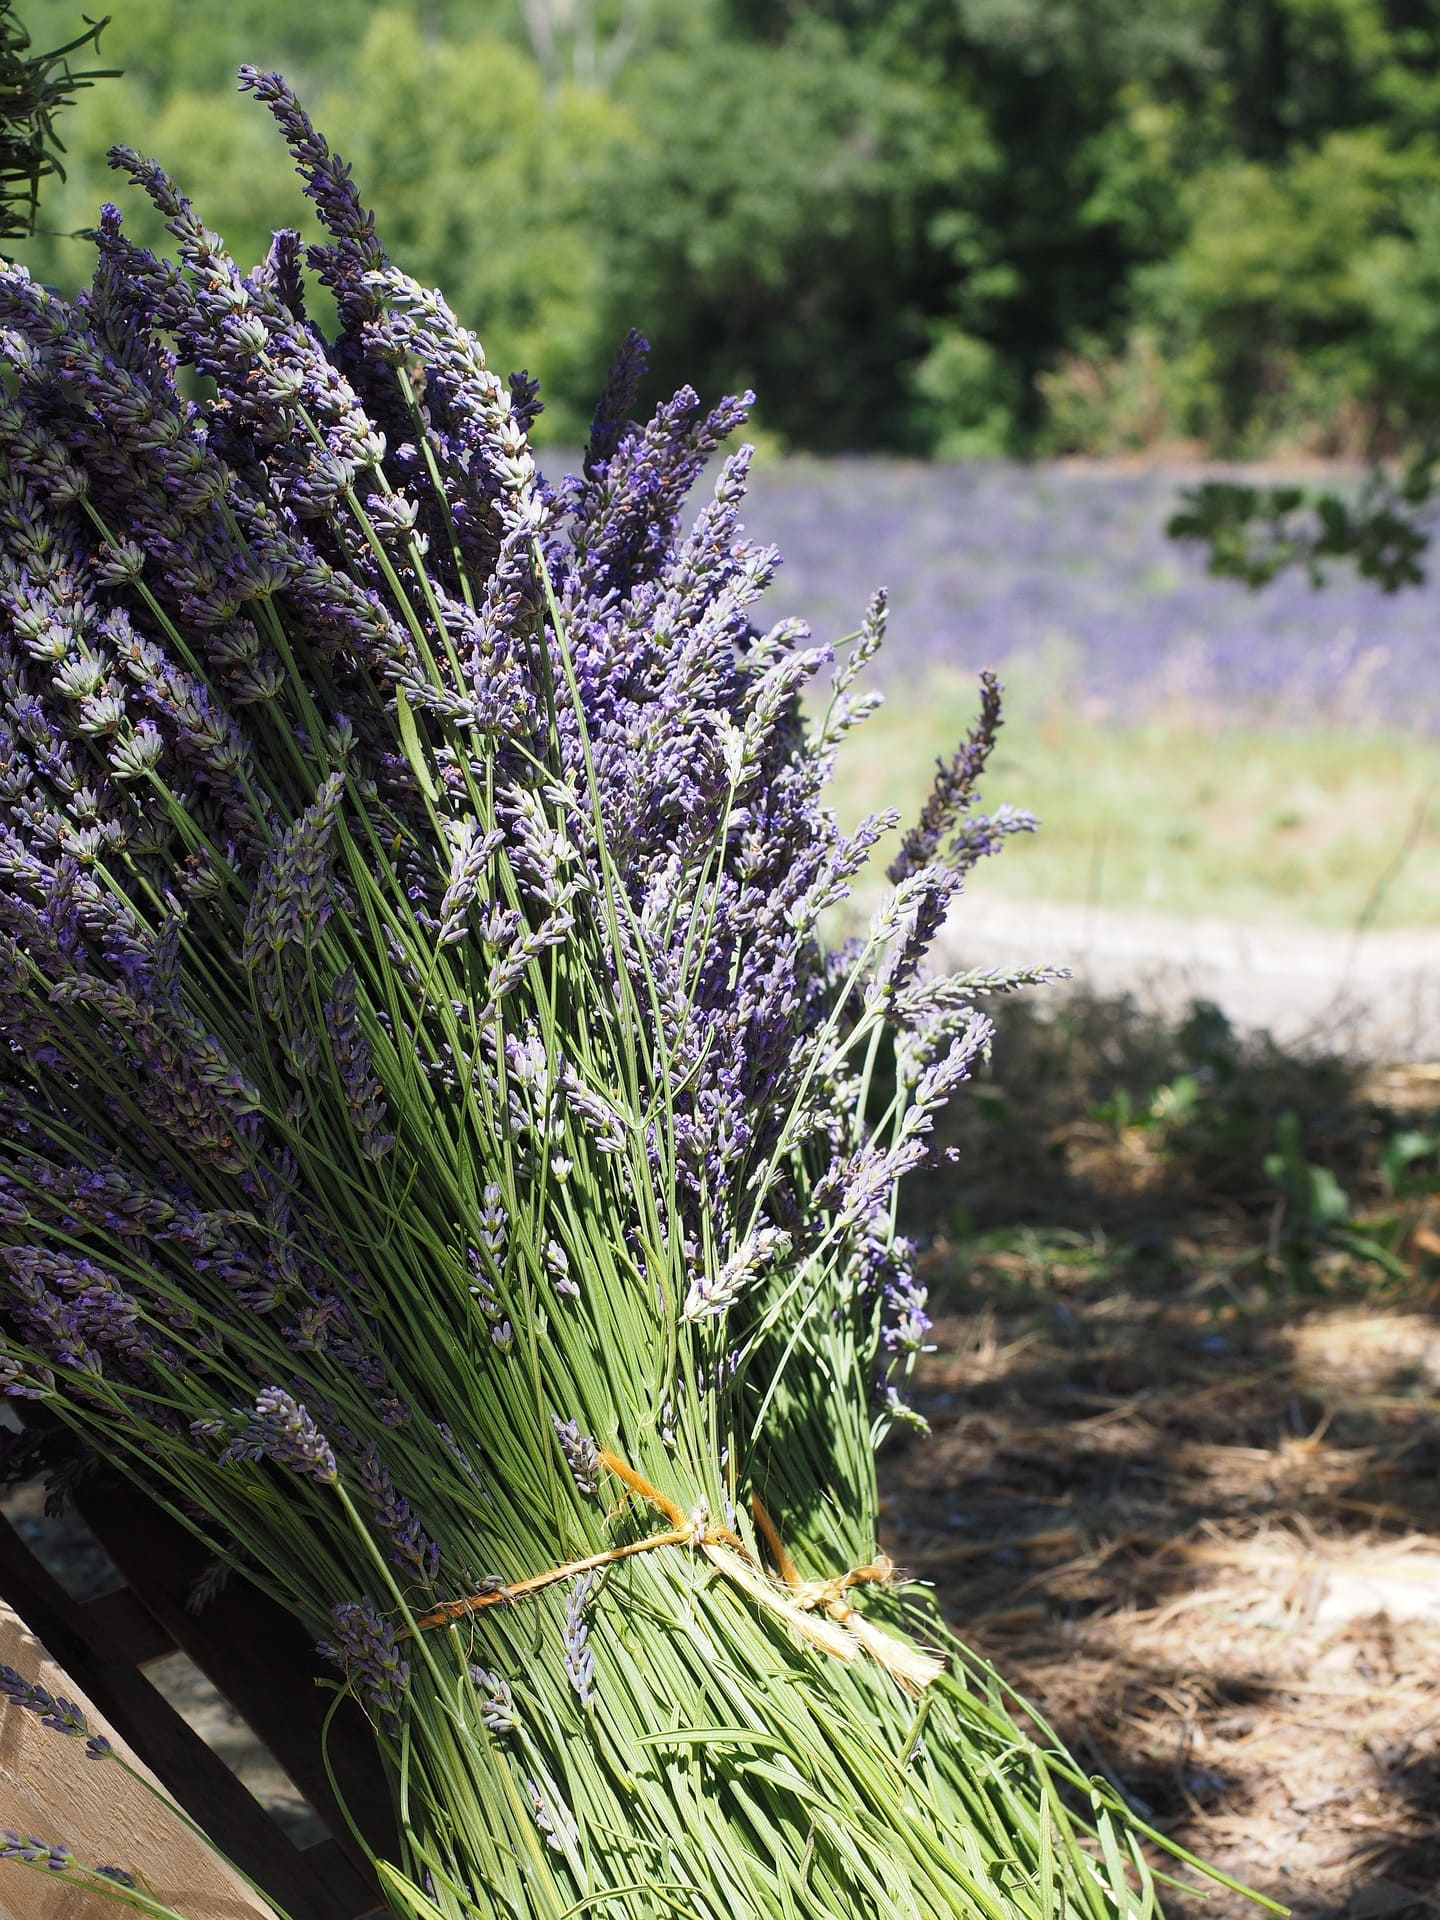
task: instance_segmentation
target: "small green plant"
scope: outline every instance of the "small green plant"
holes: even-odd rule
[[[1379,1157],[1379,1173],[1387,1192],[1396,1199],[1408,1199],[1428,1195],[1440,1190],[1440,1132],[1412,1129],[1399,1132],[1388,1140]]]
[[[55,115],[97,79],[113,77],[113,70],[70,71],[69,56],[87,47],[96,48],[109,17],[94,21],[84,15],[86,31],[47,53],[32,54],[30,36],[8,0],[0,0],[0,244],[26,237],[34,231],[41,182],[48,177],[65,178],[60,156],[64,150],[55,128]]]
[[[1091,1111],[1092,1120],[1123,1134],[1133,1130],[1148,1135],[1159,1152],[1172,1161],[1232,1154],[1238,1146],[1243,1150],[1252,1122],[1244,1097],[1237,1098],[1237,1082],[1241,1081],[1240,1040],[1222,1010],[1211,1003],[1196,1001],[1176,1031],[1164,1078],[1150,1077],[1138,1087],[1122,1079]]]
[[[1200,1107],[1204,1096],[1201,1080],[1196,1074],[1187,1072],[1157,1086],[1151,1093],[1138,1097],[1128,1088],[1121,1085],[1108,1100],[1097,1103],[1093,1110],[1094,1119],[1122,1133],[1135,1129],[1163,1136],[1184,1126]]]
[[[1332,1170],[1308,1157],[1300,1115],[1291,1107],[1281,1112],[1275,1123],[1275,1147],[1263,1160],[1265,1176],[1279,1192],[1271,1234],[1271,1270],[1298,1291],[1322,1291],[1322,1254],[1336,1252],[1378,1265],[1389,1278],[1404,1279],[1408,1270],[1387,1241],[1396,1238],[1394,1222],[1356,1227],[1351,1197]]]

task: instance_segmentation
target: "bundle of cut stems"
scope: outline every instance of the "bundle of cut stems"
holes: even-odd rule
[[[579,475],[548,488],[529,453],[534,384],[497,379],[443,302],[388,263],[345,170],[276,76],[243,72],[282,127],[329,237],[308,255],[340,314],[332,341],[307,317],[297,234],[243,275],[159,167],[121,149],[111,157],[165,215],[179,265],[138,248],[104,208],[94,285],[71,306],[9,269],[0,279],[8,394],[0,424],[0,1077],[0,1377],[145,1486],[234,1570],[301,1616],[367,1714],[397,1801],[399,1851],[376,1866],[398,1916],[841,1917],[1148,1915],[1157,1903],[1140,1827],[946,1635],[932,1605],[878,1554],[874,1460],[927,1322],[895,1215],[896,1181],[927,1154],[931,1120],[989,1037],[975,995],[1020,980],[920,978],[920,962],[969,865],[1028,820],[977,812],[974,786],[999,720],[996,688],[899,853],[869,937],[830,953],[816,933],[891,818],[844,837],[821,800],[836,741],[866,708],[850,689],[881,640],[881,601],[838,663],[791,624],[760,634],[748,618],[775,560],[740,537],[743,450],[687,532],[683,499],[744,403],[704,411],[689,391],[630,425],[642,343],[626,343]],[[833,665],[825,719],[802,721],[799,694]]]

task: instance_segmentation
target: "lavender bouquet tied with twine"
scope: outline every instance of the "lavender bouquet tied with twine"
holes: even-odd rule
[[[746,405],[681,394],[632,425],[644,343],[629,340],[598,410],[581,474],[547,486],[528,449],[535,383],[497,378],[441,299],[389,263],[348,175],[277,75],[241,73],[278,121],[328,237],[308,250],[288,231],[244,274],[158,165],[118,148],[111,161],[165,216],[176,262],[132,244],[113,206],[100,212],[94,283],[71,305],[9,268],[0,277],[6,381],[0,447],[0,1383],[46,1405],[305,1623],[367,1715],[398,1797],[400,1844],[376,1869],[397,1916],[804,1916],[1147,1915],[1156,1899],[1134,1820],[1012,1705],[877,1551],[874,1458],[927,1325],[894,1194],[990,1032],[975,995],[1019,980],[922,978],[920,965],[970,865],[1028,820],[978,812],[975,786],[1000,719],[996,686],[898,856],[868,937],[830,952],[816,934],[893,818],[843,834],[822,799],[836,741],[866,710],[853,686],[881,641],[880,599],[838,661],[793,622],[759,633],[749,616],[777,561],[742,537],[743,449],[687,531],[684,500]],[[327,340],[306,313],[307,266],[334,298],[339,331]],[[800,694],[829,671],[825,718],[803,721]]]

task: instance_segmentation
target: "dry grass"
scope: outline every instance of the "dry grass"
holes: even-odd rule
[[[1338,725],[1293,729],[1221,724],[1184,710],[1140,724],[1122,725],[1043,698],[1022,682],[984,787],[985,799],[1032,809],[1044,824],[1040,834],[1017,841],[975,875],[971,890],[999,897],[1325,927],[1416,928],[1440,924],[1440,802],[1432,743],[1410,735]],[[921,699],[901,693],[845,743],[838,764],[837,805],[846,824],[888,804],[912,819],[929,789],[937,756],[948,755],[973,719],[974,685],[937,676]]]

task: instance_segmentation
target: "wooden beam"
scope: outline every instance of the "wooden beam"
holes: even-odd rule
[[[153,1784],[154,1794],[111,1762],[87,1759],[82,1741],[45,1729],[36,1715],[8,1704],[0,1708],[0,1825],[68,1848],[90,1867],[117,1866],[141,1876],[155,1898],[181,1909],[189,1920],[276,1920],[272,1908],[198,1839],[165,1802],[161,1784],[68,1670],[58,1665],[17,1612],[0,1602],[0,1662],[83,1707],[93,1731],[104,1732],[127,1761]],[[83,1892],[16,1862],[0,1862],[0,1910],[11,1920],[113,1920],[115,1905],[102,1894]]]
[[[227,1768],[87,1613],[34,1557],[7,1520],[0,1516],[0,1593],[61,1674],[51,1689],[85,1700],[147,1766],[165,1790],[229,1858],[295,1920],[351,1920],[374,1907],[374,1890],[345,1858],[328,1860],[318,1872]],[[80,1779],[99,1778],[106,1793],[122,1773],[85,1760],[83,1748],[42,1727],[34,1715],[8,1706],[0,1710],[6,1738],[20,1738],[28,1721],[53,1745],[35,1749],[27,1737],[22,1771],[6,1780],[7,1799],[18,1804],[24,1786],[23,1767],[40,1754],[66,1770],[90,1766]],[[93,1836],[71,1832],[41,1835],[76,1848]],[[0,1862],[0,1871],[29,1879],[29,1869]],[[21,1824],[0,1813],[0,1827]],[[90,1810],[77,1803],[77,1813],[89,1822]],[[29,1679],[20,1660],[6,1659]],[[55,1810],[63,1815],[66,1803],[61,1795]],[[98,1864],[129,1864],[108,1858]]]
[[[322,1751],[322,1725],[335,1696],[318,1683],[337,1677],[316,1653],[311,1639],[300,1622],[237,1574],[197,1614],[188,1606],[195,1581],[206,1565],[206,1553],[192,1535],[133,1487],[125,1484],[83,1492],[76,1505],[114,1564],[162,1627],[242,1716],[326,1824],[350,1867],[347,1898],[380,1898],[363,1849],[354,1840],[329,1781]],[[375,1851],[394,1854],[395,1830],[390,1795],[381,1774],[370,1729],[353,1700],[340,1704],[331,1723],[330,1756],[348,1811]]]

